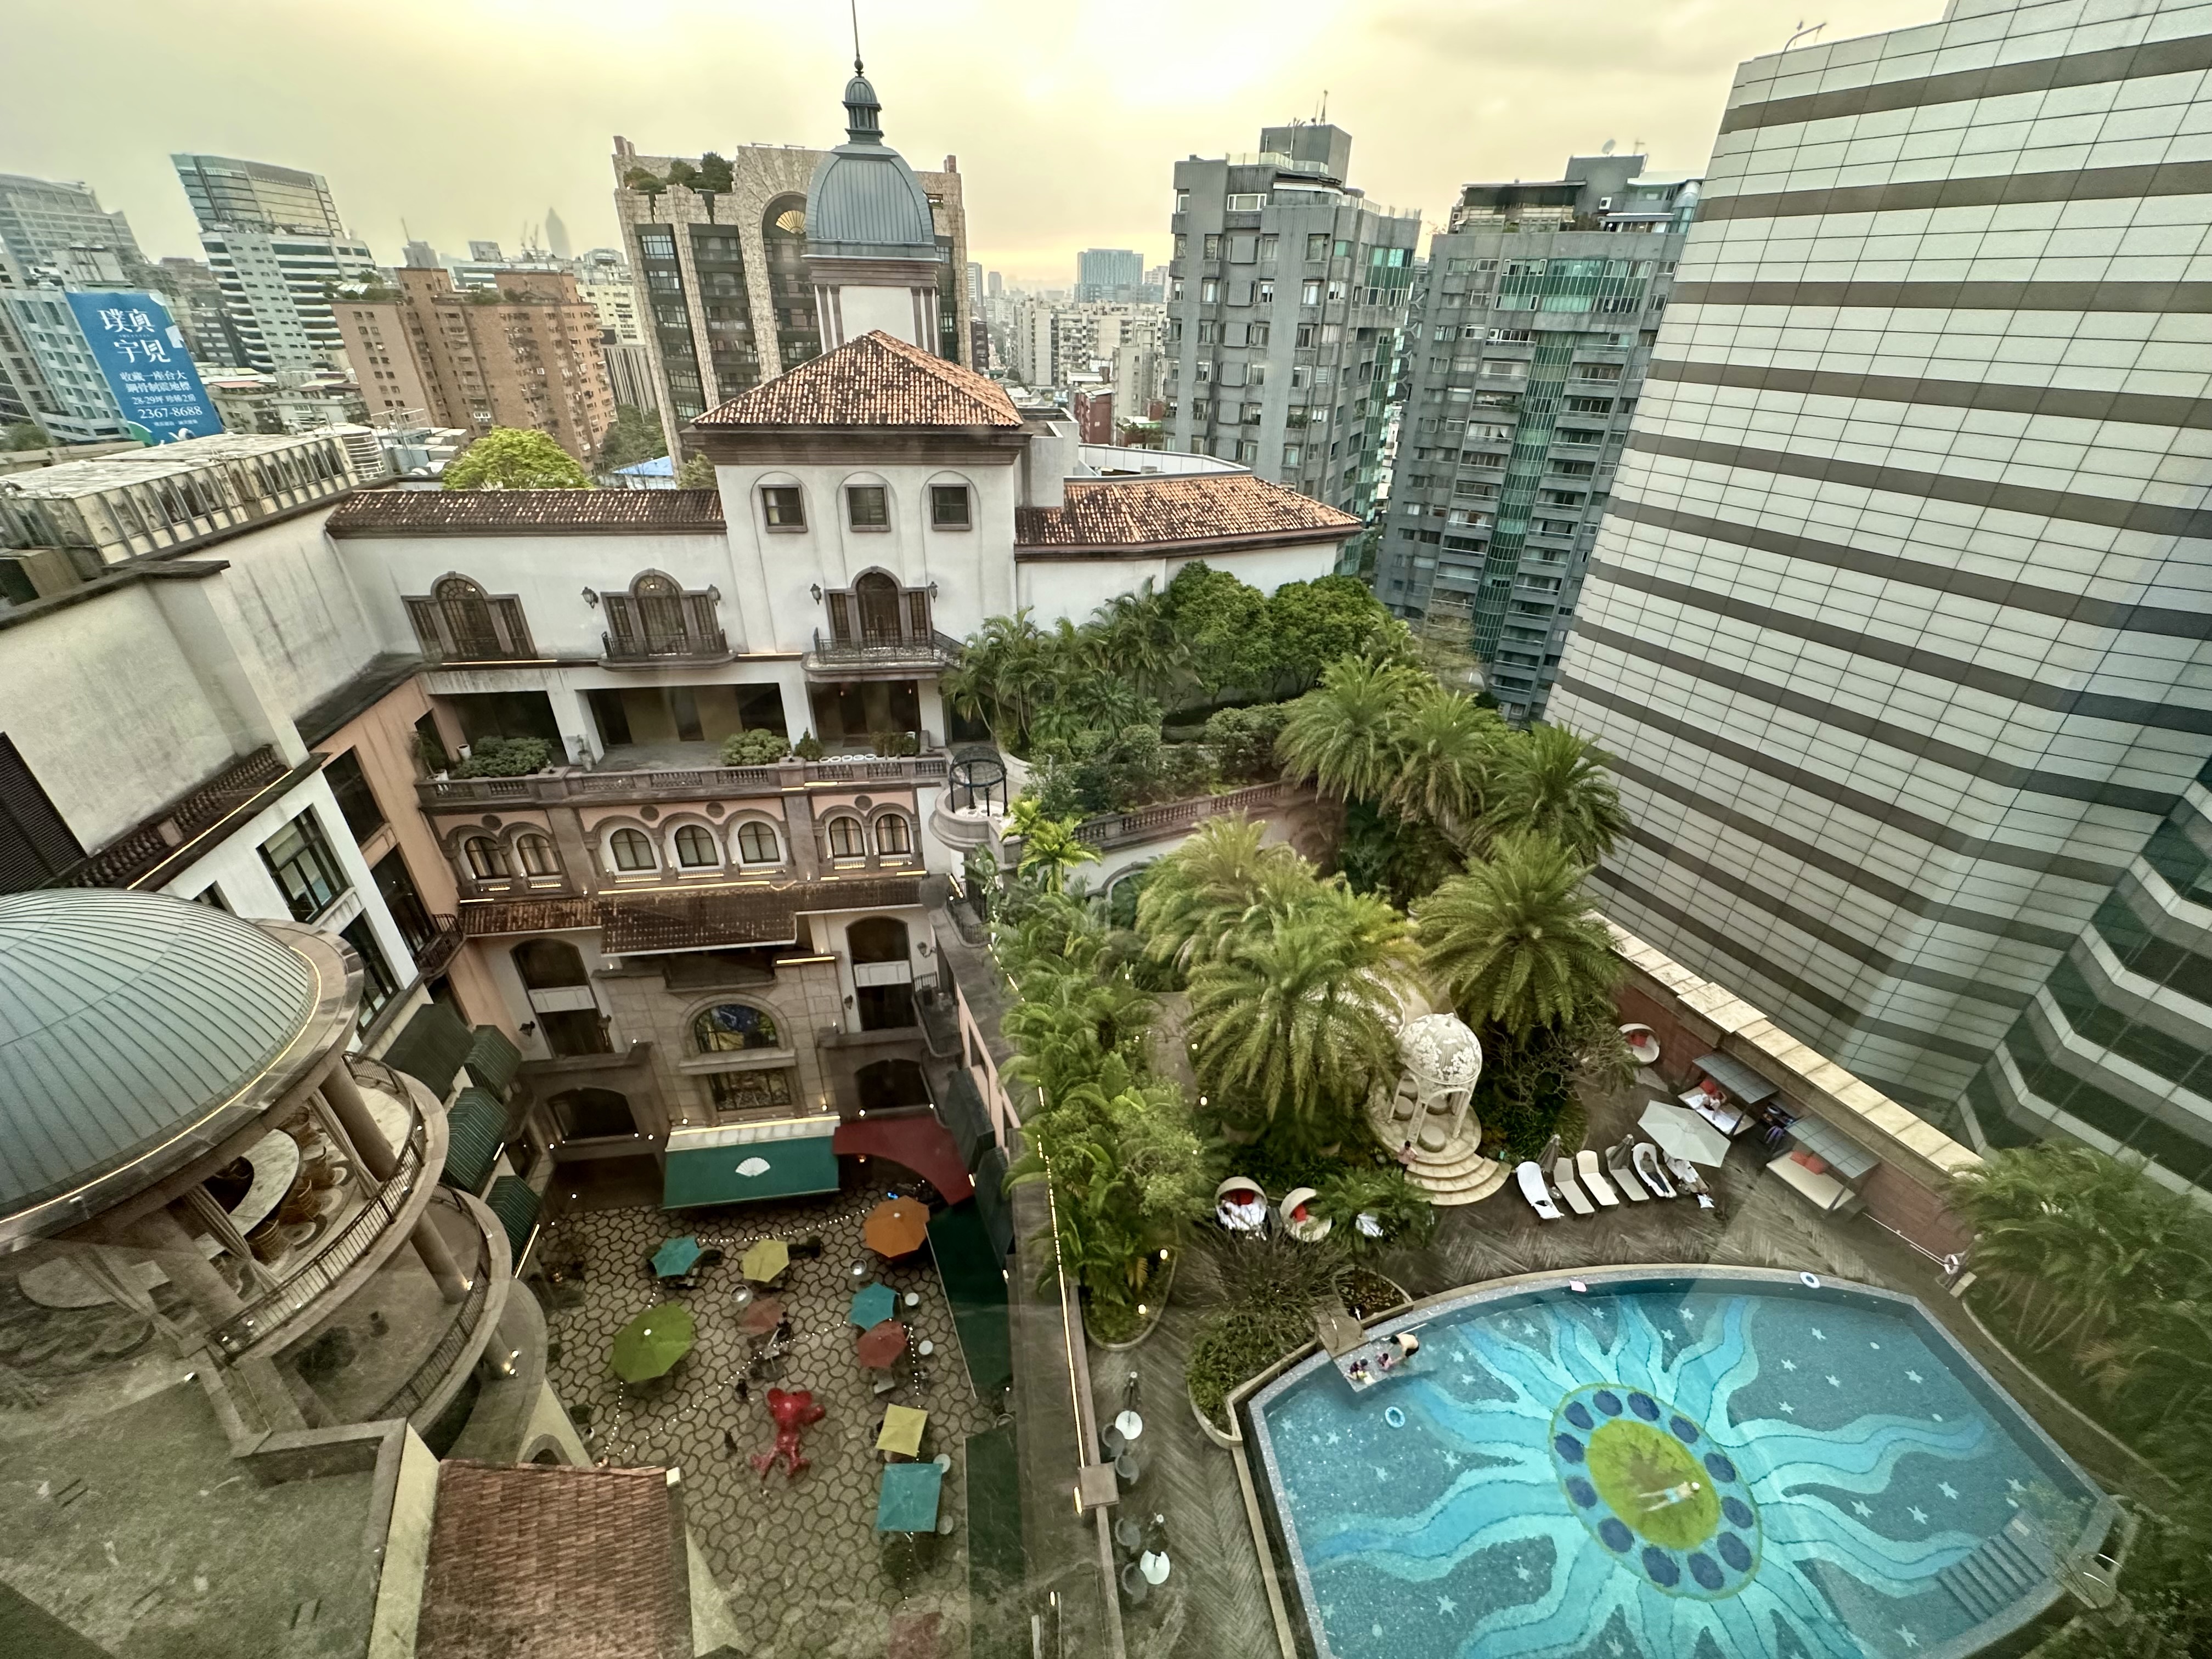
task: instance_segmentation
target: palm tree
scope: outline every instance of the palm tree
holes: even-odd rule
[[[1186,657],[1163,599],[1148,576],[1135,592],[1115,595],[1097,608],[1084,630],[1095,639],[1097,657],[1109,672],[1142,695],[1164,697],[1183,667]]]
[[[1400,722],[1425,682],[1419,672],[1398,665],[1382,665],[1346,657],[1329,665],[1319,686],[1292,702],[1277,746],[1287,778],[1294,781],[1315,781],[1328,793],[1346,798],[1380,799],[1397,776],[1395,734]]]
[[[1488,783],[1482,830],[1486,841],[1520,834],[1540,834],[1553,839],[1586,865],[1595,865],[1631,827],[1615,787],[1589,742],[1563,726],[1538,724],[1504,744]]]
[[[1034,797],[1024,797],[1012,804],[1010,830],[1022,839],[1018,870],[1023,877],[1035,876],[1046,892],[1064,892],[1067,872],[1084,863],[1097,861],[1101,856],[1097,849],[1076,836],[1079,821],[1074,818],[1059,819],[1047,817]]]
[[[1456,840],[1464,836],[1483,810],[1489,778],[1509,740],[1509,731],[1500,715],[1465,696],[1431,684],[1419,688],[1400,714],[1391,733],[1398,775],[1389,793],[1389,803],[1403,814],[1424,816]]]
[[[1493,1025],[1515,1036],[1564,1022],[1608,996],[1620,970],[1602,924],[1589,913],[1580,886],[1586,868],[1565,848],[1544,836],[1518,836],[1495,842],[1487,859],[1471,860],[1466,874],[1449,879],[1416,908],[1422,963],[1474,1025]]]
[[[1038,695],[1051,684],[1048,639],[1024,607],[1012,616],[991,617],[964,644],[961,659],[942,678],[943,690],[959,713],[988,721],[1000,740],[1017,749],[1024,745]]]
[[[1407,937],[1404,921],[1380,898],[1352,893],[1340,880],[1315,885],[1306,902],[1282,910],[1253,911],[1192,976],[1187,1030],[1195,1071],[1212,1092],[1261,1117],[1310,1126],[1358,1103],[1396,1063],[1395,1037]]]
[[[1156,862],[1137,902],[1137,930],[1146,939],[1148,954],[1159,962],[1173,961],[1186,968],[1210,958],[1233,927],[1255,906],[1285,904],[1313,883],[1313,869],[1286,845],[1264,845],[1267,825],[1235,813],[1206,821],[1171,854]]]

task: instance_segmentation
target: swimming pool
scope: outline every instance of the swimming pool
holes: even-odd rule
[[[1418,1329],[1420,1352],[1388,1379],[1355,1395],[1325,1356],[1312,1357],[1255,1395],[1245,1414],[1318,1655],[1425,1659],[1588,1655],[1598,1659],[1848,1659],[1969,1655],[2023,1622],[2056,1597],[2051,1554],[2106,1524],[2097,1487],[1909,1297],[1753,1269],[1668,1278],[1617,1269],[1563,1279],[1474,1291],[1378,1324],[1376,1333]]]

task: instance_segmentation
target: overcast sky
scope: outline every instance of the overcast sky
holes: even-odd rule
[[[1328,111],[1354,138],[1352,179],[1375,199],[1440,218],[1464,179],[1555,177],[1569,153],[1644,140],[1654,172],[1694,172],[1705,161],[1735,64],[1779,47],[1800,21],[1826,18],[1830,40],[1935,19],[1942,0],[860,0],[862,40],[890,141],[918,167],[956,153],[967,183],[971,257],[1033,286],[1071,283],[1075,249],[1127,246],[1164,259],[1174,160],[1255,149],[1260,126]],[[343,213],[381,261],[397,263],[405,228],[448,251],[479,237],[517,246],[522,227],[557,209],[579,247],[614,241],[610,136],[622,132],[647,153],[689,154],[750,142],[827,147],[842,138],[839,98],[851,50],[845,0],[387,0],[333,7],[312,0],[21,0],[9,9],[0,116],[0,171],[85,179],[129,216],[149,255],[198,252],[194,225],[167,155],[188,149],[264,160],[325,173]]]

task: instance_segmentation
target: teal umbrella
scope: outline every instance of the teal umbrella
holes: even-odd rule
[[[848,1317],[851,1323],[865,1330],[895,1316],[897,1305],[896,1293],[882,1283],[873,1283],[856,1293],[852,1299]]]
[[[894,1463],[884,1466],[875,1528],[881,1533],[931,1533],[937,1528],[943,1472],[934,1462]]]
[[[663,1279],[687,1273],[703,1254],[702,1248],[695,1236],[669,1238],[659,1249],[652,1259],[655,1274]]]
[[[690,1309],[673,1302],[658,1304],[641,1315],[617,1334],[611,1345],[611,1366],[622,1379],[635,1383],[664,1375],[694,1346],[696,1328]]]

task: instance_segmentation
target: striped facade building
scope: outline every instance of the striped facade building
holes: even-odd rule
[[[1550,711],[1611,751],[1637,829],[1597,878],[1602,904],[1619,922],[1765,1007],[1797,1036],[1962,1138],[1987,1146],[2059,1129],[2212,1182],[2212,800],[2203,780],[2212,740],[2212,5],[1955,3],[1939,23],[1753,60],[1739,71]]]

